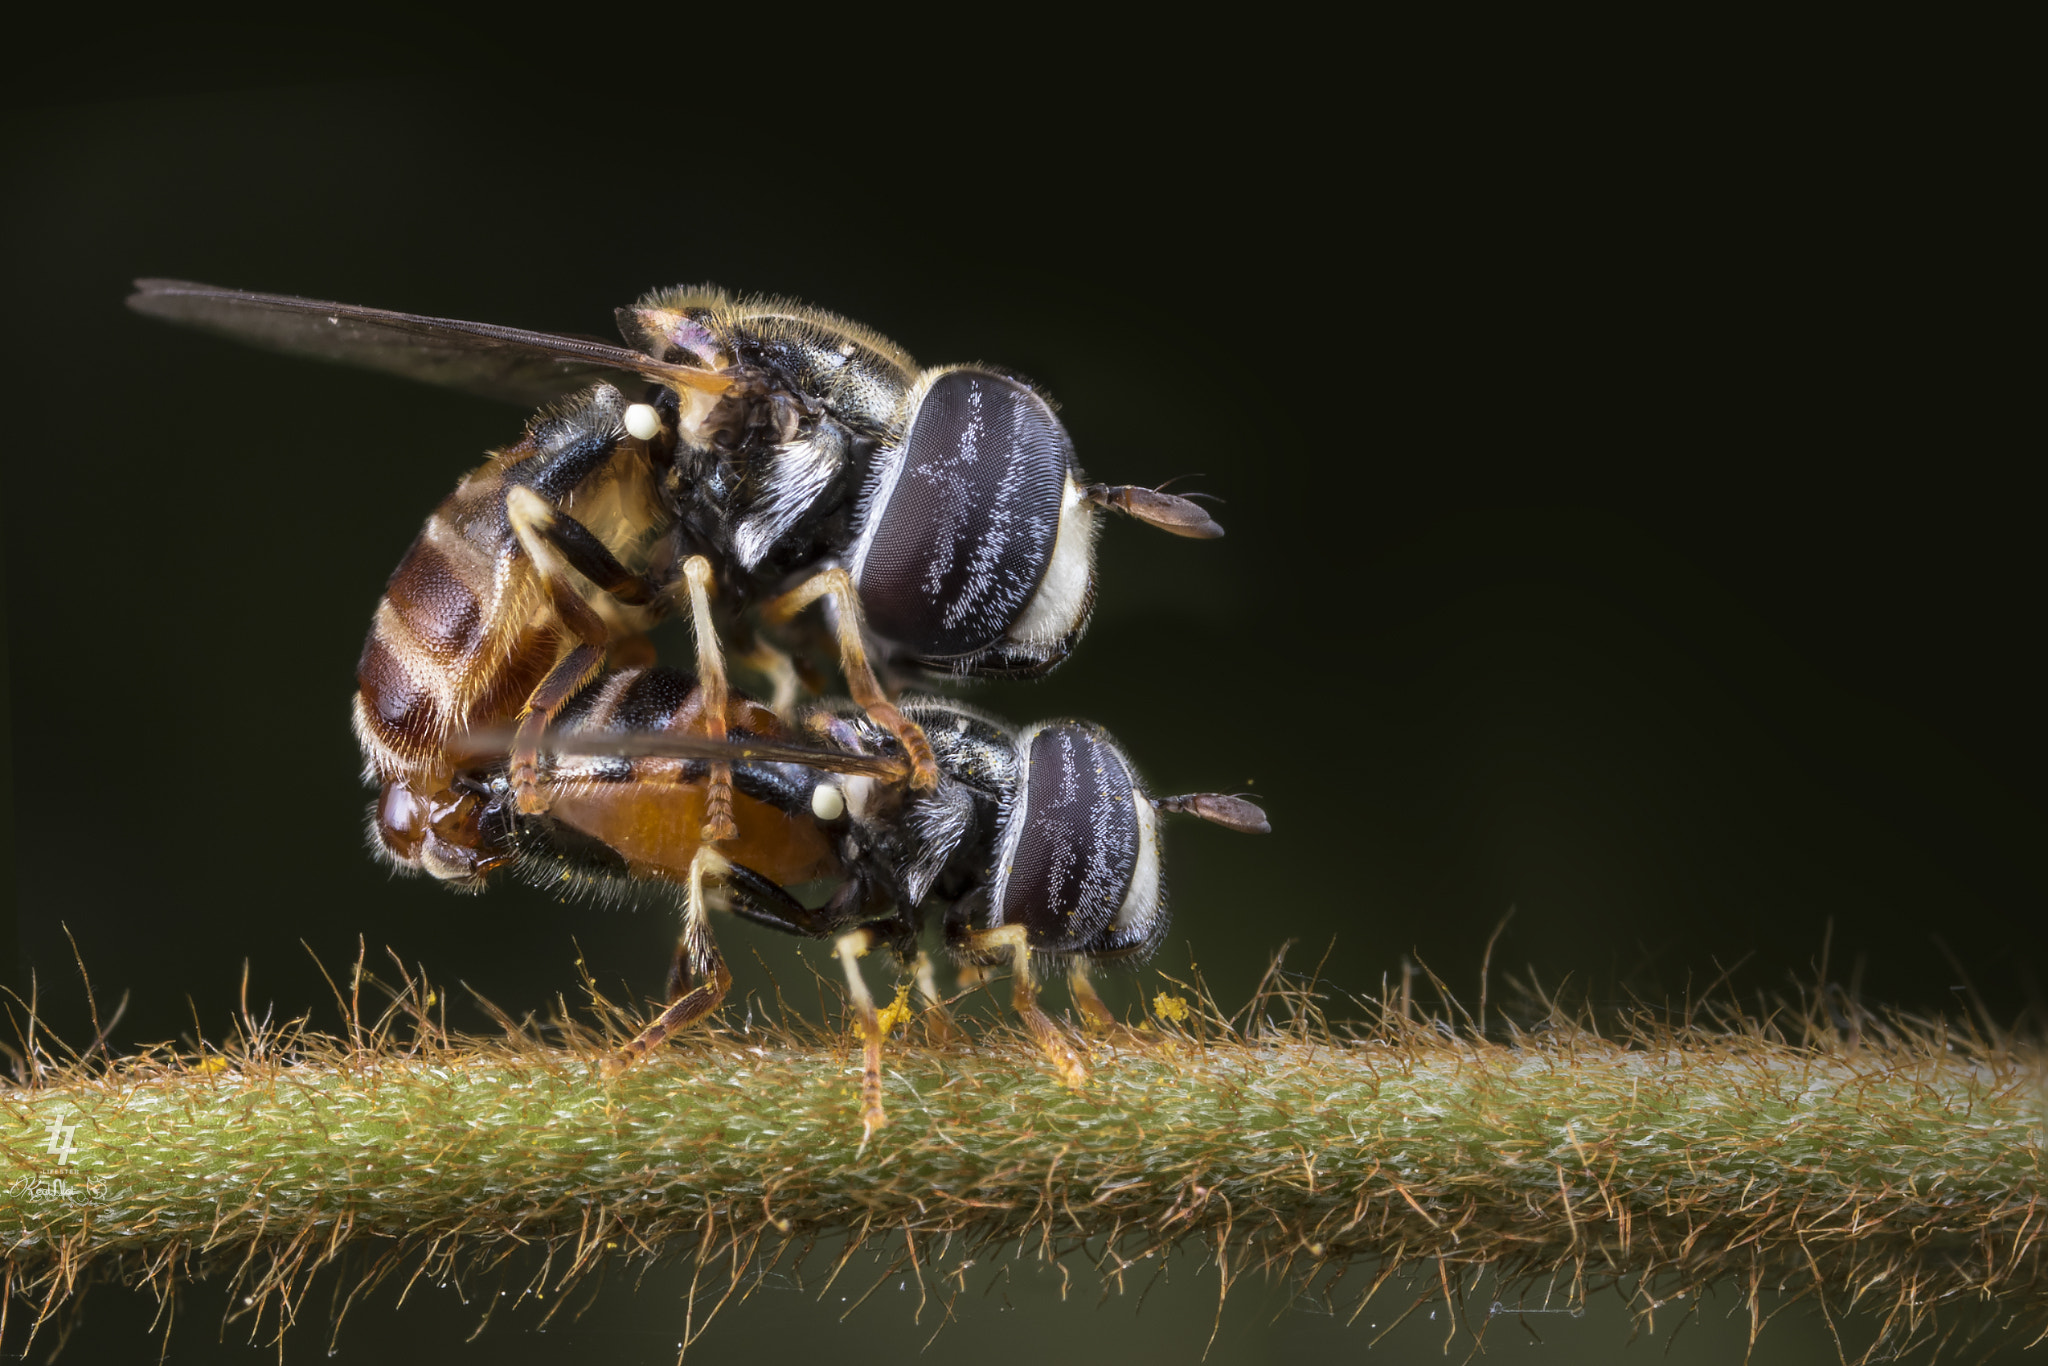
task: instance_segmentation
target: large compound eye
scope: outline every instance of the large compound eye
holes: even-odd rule
[[[999,642],[1023,615],[1052,558],[1071,461],[1070,441],[1048,404],[1023,383],[985,371],[961,369],[942,374],[925,387],[887,485],[877,490],[868,514],[870,525],[854,570],[868,623],[879,635],[923,657],[939,659],[968,655]]]
[[[1010,819],[1023,822],[1002,872],[1001,921],[1025,924],[1032,948],[1047,951],[1074,950],[1091,940],[1110,924],[1124,903],[1140,854],[1140,829],[1131,776],[1116,751],[1086,727],[1054,724],[1040,731],[1031,742],[1024,798]]]

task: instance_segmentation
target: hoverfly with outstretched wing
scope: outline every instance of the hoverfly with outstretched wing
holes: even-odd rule
[[[913,790],[932,791],[941,780],[930,742],[882,686],[910,668],[968,677],[1041,673],[1066,657],[1091,612],[1098,513],[1112,508],[1184,537],[1219,537],[1222,529],[1193,501],[1155,490],[1088,482],[1049,400],[1024,379],[984,365],[920,369],[902,349],[868,328],[794,302],[731,297],[711,287],[654,292],[616,316],[630,345],[169,280],[141,280],[128,304],[139,312],[284,352],[376,369],[541,407],[520,438],[467,475],[434,513],[391,577],[360,661],[354,719],[370,779],[381,787],[372,829],[392,860],[459,884],[474,878],[478,796],[455,786],[450,746],[468,732],[512,725],[507,780],[522,813],[546,811],[539,752],[545,728],[606,666],[648,659],[641,635],[685,599],[696,636],[695,676],[707,699],[686,724],[715,739],[726,727],[725,641],[775,685],[775,707],[789,711],[800,671],[782,644],[827,629],[852,699],[904,749]],[[707,785],[702,834],[714,843],[734,835],[730,773],[715,763]],[[822,598],[831,608],[825,623],[797,616]]]

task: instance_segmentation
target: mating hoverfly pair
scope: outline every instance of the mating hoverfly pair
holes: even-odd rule
[[[943,698],[891,697],[907,673],[1019,677],[1049,670],[1069,653],[1092,609],[1094,540],[1101,511],[1113,509],[1184,537],[1223,534],[1195,502],[1151,489],[1086,483],[1052,405],[1025,380],[985,366],[918,367],[897,345],[854,323],[782,300],[735,300],[711,288],[654,293],[616,316],[627,345],[170,281],[144,280],[128,303],[138,311],[284,351],[363,365],[543,406],[516,444],[492,453],[430,517],[388,583],[359,666],[354,723],[378,797],[370,817],[372,847],[395,866],[476,891],[500,868],[555,886],[663,882],[679,889],[684,921],[662,1012],[622,1055],[630,1061],[717,1007],[731,983],[707,921],[713,904],[790,933],[836,940],[866,1044],[863,1119],[880,1124],[881,1026],[856,958],[881,945],[912,966],[927,1001],[939,1000],[919,939],[927,909],[942,906],[945,945],[963,963],[1011,966],[1017,1012],[1066,1078],[1086,1071],[1037,1004],[1033,962],[1066,961],[1077,1005],[1096,1022],[1113,1022],[1086,979],[1089,963],[1145,955],[1166,929],[1158,820],[1179,811],[1247,832],[1267,829],[1258,807],[1219,793],[1153,798],[1114,739],[1081,721],[1017,728]],[[686,608],[696,640],[693,671],[656,667],[644,634],[671,611]],[[844,678],[850,702],[798,704],[828,654]],[[739,694],[727,680],[727,651],[770,684],[766,703]]]

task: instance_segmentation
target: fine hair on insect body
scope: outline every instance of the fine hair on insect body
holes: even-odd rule
[[[519,441],[494,453],[436,511],[392,577],[359,666],[356,724],[369,776],[383,786],[388,855],[457,883],[480,872],[456,856],[476,806],[449,787],[445,747],[461,732],[515,722],[509,779],[528,814],[547,807],[536,769],[539,739],[554,715],[606,665],[650,660],[642,634],[675,609],[686,606],[696,641],[693,671],[715,700],[727,677],[726,648],[773,683],[777,708],[794,705],[803,650],[824,641],[856,702],[906,749],[917,788],[938,782],[930,748],[884,687],[906,669],[969,677],[1043,673],[1068,655],[1092,609],[1096,515],[1111,508],[1185,537],[1215,538],[1222,530],[1195,502],[1160,491],[1087,482],[1052,404],[1028,382],[986,365],[919,368],[900,347],[861,325],[788,300],[736,298],[710,287],[656,291],[616,316],[629,345],[169,280],[140,280],[129,304],[139,312],[286,352],[357,364],[521,402],[548,401]],[[715,770],[704,820],[708,838],[730,836],[730,781]],[[704,734],[717,736],[723,709],[704,709]],[[634,402],[617,386],[632,380],[646,391]],[[823,600],[829,620],[804,610]]]
[[[879,1081],[883,1029],[856,960],[883,947],[912,970],[928,1005],[940,1000],[921,943],[928,917],[937,915],[944,946],[959,963],[1010,967],[1015,1011],[1064,1077],[1078,1085],[1088,1070],[1037,1004],[1037,969],[1062,966],[1083,1015],[1103,1029],[1118,1026],[1089,983],[1091,965],[1145,959],[1168,927],[1160,816],[1180,812],[1244,832],[1265,833],[1264,812],[1245,799],[1215,792],[1155,797],[1115,739],[1086,721],[1046,721],[1020,728],[945,698],[906,697],[904,709],[932,741],[941,779],[928,791],[910,783],[911,764],[893,735],[852,704],[814,706],[794,734],[771,709],[728,690],[724,738],[712,740],[688,722],[710,699],[698,680],[678,670],[655,668],[614,671],[570,702],[549,735],[542,769],[552,799],[545,813],[520,809],[491,735],[471,737],[477,764],[455,780],[478,801],[475,860],[550,888],[664,884],[676,890],[683,922],[662,1011],[622,1053],[631,1061],[717,1008],[732,982],[708,921],[714,907],[781,931],[835,942],[868,1051],[862,1113],[871,1127],[882,1122]],[[712,768],[722,763],[731,773],[735,835],[707,841],[700,826]],[[798,896],[809,885],[830,888],[822,900]]]

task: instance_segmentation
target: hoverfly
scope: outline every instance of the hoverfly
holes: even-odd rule
[[[521,812],[500,758],[456,780],[479,799],[473,866],[510,867],[543,887],[606,890],[660,882],[676,889],[684,917],[663,1011],[620,1055],[631,1062],[718,1006],[732,981],[708,924],[715,890],[733,913],[784,932],[835,941],[864,1040],[863,1122],[884,1123],[880,1090],[882,1027],[856,959],[881,946],[915,967],[926,999],[938,1000],[919,942],[928,911],[941,907],[944,945],[961,962],[1010,967],[1015,1012],[1064,1077],[1078,1085],[1087,1069],[1038,1005],[1034,964],[1064,963],[1077,1006],[1097,1025],[1114,1021],[1088,980],[1092,964],[1148,957],[1168,927],[1159,817],[1181,812],[1248,833],[1269,829],[1258,806],[1216,792],[1154,798],[1121,747],[1102,729],[1081,721],[1048,721],[1020,728],[945,699],[906,697],[902,707],[932,743],[940,780],[929,790],[912,786],[910,758],[892,732],[857,708],[813,710],[805,729],[832,744],[793,740],[772,710],[728,693],[725,740],[710,740],[693,721],[710,700],[695,678],[670,668],[613,671],[567,704],[547,740],[548,811]],[[714,845],[700,834],[713,763],[730,766],[737,835]],[[830,898],[808,907],[791,889],[826,881]]]
[[[773,631],[819,600],[828,601],[838,662],[854,701],[903,749],[913,789],[934,790],[941,777],[927,738],[890,700],[877,674],[916,668],[966,676],[1042,673],[1070,652],[1093,606],[1093,547],[1099,511],[1112,508],[1179,535],[1212,538],[1222,531],[1196,502],[1152,489],[1087,482],[1051,403],[1025,380],[983,365],[919,369],[896,344],[849,320],[779,299],[736,299],[710,288],[658,291],[616,315],[631,345],[174,281],[138,280],[135,310],[286,352],[372,367],[515,401],[557,400],[531,422],[523,438],[471,473],[436,511],[391,578],[359,666],[355,719],[370,778],[383,784],[378,835],[391,857],[459,884],[489,870],[470,858],[480,801],[454,786],[448,749],[463,732],[516,722],[507,779],[523,814],[545,811],[538,752],[545,727],[607,663],[642,657],[639,636],[686,596],[695,633],[703,734],[722,734],[726,675],[721,636],[743,642],[747,659],[777,682],[778,706],[795,699],[793,662],[740,616],[749,608]],[[730,775],[715,764],[706,793],[704,838],[734,837]],[[648,383],[643,402],[631,402],[612,382],[628,375]]]

